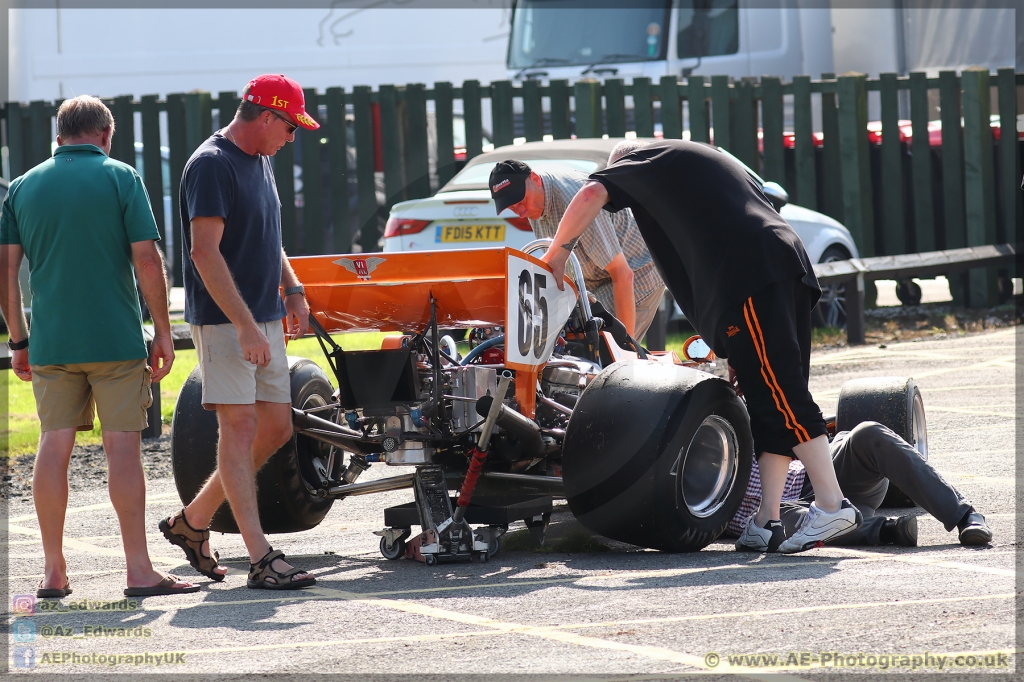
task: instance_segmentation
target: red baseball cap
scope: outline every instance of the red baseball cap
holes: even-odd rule
[[[244,95],[244,99],[259,106],[274,110],[279,110],[289,115],[294,122],[304,128],[311,130],[316,130],[321,126],[306,113],[302,88],[296,81],[279,74],[263,74],[250,81],[248,87],[248,93]]]

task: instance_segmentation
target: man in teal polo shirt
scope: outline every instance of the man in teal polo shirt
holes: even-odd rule
[[[155,242],[160,238],[142,180],[132,167],[108,157],[115,123],[109,109],[95,97],[82,96],[63,102],[57,114],[58,148],[52,157],[12,182],[0,216],[0,303],[9,329],[13,371],[22,381],[32,381],[42,433],[33,478],[33,494],[45,557],[44,576],[36,591],[39,597],[64,597],[72,592],[62,547],[65,513],[68,501],[68,468],[77,430],[93,430],[94,411],[99,413],[107,461],[110,499],[118,516],[127,565],[127,597],[197,591],[199,587],[155,571],[148,555],[145,525],[145,480],[140,453],[140,433],[147,425],[146,410],[152,401],[150,384],[168,374],[174,358],[163,261]],[[31,347],[22,302],[18,273],[23,256],[28,259],[33,303]],[[136,288],[136,276],[153,318],[155,335],[148,361]]]

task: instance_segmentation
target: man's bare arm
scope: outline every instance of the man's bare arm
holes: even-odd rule
[[[170,371],[174,358],[173,342],[168,310],[167,284],[163,258],[153,239],[131,243],[132,261],[142,294],[150,311],[154,327],[154,337],[150,352],[149,363],[152,370],[152,380],[157,383]]]
[[[599,214],[609,197],[606,188],[600,183],[590,180],[578,192],[568,206],[560,222],[551,247],[541,259],[552,268],[556,284],[560,290],[564,288],[563,280],[565,263],[578,238]]]
[[[19,275],[24,252],[20,244],[0,244],[0,307],[10,333],[10,340],[21,341],[28,337],[28,329],[23,306]],[[25,382],[31,380],[31,370],[28,363],[28,348],[12,352],[12,368],[16,375]]]
[[[191,220],[192,244],[190,254],[195,267],[214,301],[235,327],[245,360],[260,366],[266,366],[270,359],[270,347],[267,338],[259,328],[241,295],[219,248],[224,230],[224,219],[219,217],[196,217]]]
[[[309,308],[304,295],[292,294],[284,298],[286,313],[286,325],[290,338],[294,340],[303,337],[308,330]],[[282,250],[282,265],[281,288],[286,289],[301,285],[283,249]]]
[[[616,316],[622,322],[630,336],[634,336],[635,332],[636,308],[633,283],[634,274],[624,256],[620,251],[605,267],[611,278]]]

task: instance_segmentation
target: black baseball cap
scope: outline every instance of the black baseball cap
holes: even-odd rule
[[[526,181],[533,170],[525,163],[518,160],[511,159],[497,163],[490,173],[489,184],[492,198],[495,202],[496,212],[500,213],[509,207],[520,202],[525,198],[526,190]]]

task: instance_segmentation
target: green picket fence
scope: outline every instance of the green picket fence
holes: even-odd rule
[[[318,113],[321,130],[298,132],[295,144],[301,147],[302,201],[297,205],[293,168],[297,149],[288,144],[274,157],[286,250],[296,254],[378,250],[382,214],[398,201],[428,196],[458,170],[454,130],[456,102],[461,102],[466,160],[481,153],[485,142],[482,100],[490,99],[490,136],[495,146],[510,144],[518,137],[528,141],[626,135],[691,139],[723,146],[763,176],[785,186],[796,203],[831,215],[849,228],[863,257],[1021,241],[1021,146],[1016,134],[1018,92],[1024,77],[1013,70],[966,69],[929,78],[925,73],[884,74],[876,81],[857,74],[824,74],[819,81],[800,75],[787,84],[775,77],[735,81],[726,76],[678,78],[591,81],[509,82],[393,86],[305,90],[307,110]],[[177,197],[182,170],[190,154],[213,130],[214,110],[221,126],[233,115],[240,97],[236,92],[168,94],[167,98],[121,96],[108,101],[118,124],[111,156],[136,166],[135,113],[140,115],[144,181],[152,197],[161,197],[169,186],[174,224],[179,224]],[[2,111],[11,178],[50,156],[53,120],[59,102],[6,103]],[[980,304],[995,299],[995,272],[972,273],[971,300]],[[881,115],[881,144],[869,140],[868,97],[878,91]],[[942,128],[941,147],[929,143],[929,102],[938,103]],[[908,101],[913,141],[903,143],[899,136],[901,99]],[[161,164],[161,112],[165,113],[168,158]],[[995,141],[989,115],[999,113],[1003,134]],[[792,131],[785,131],[785,107],[792,107]],[[380,174],[383,178],[383,207],[377,196]],[[821,131],[812,130],[815,117],[821,122]],[[180,283],[180,265],[175,266],[175,281]],[[155,211],[162,230],[164,212]],[[964,295],[958,282],[953,296]]]

